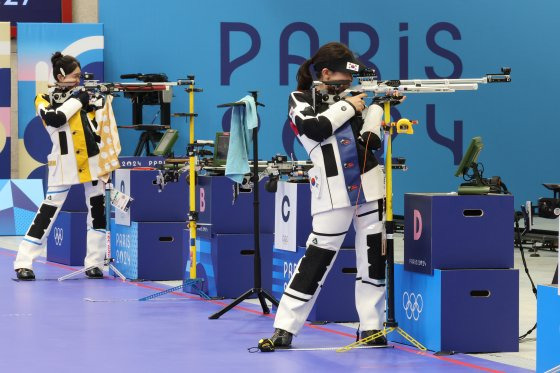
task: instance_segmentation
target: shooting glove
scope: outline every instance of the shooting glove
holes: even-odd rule
[[[84,90],[79,90],[76,92],[74,92],[73,96],[79,100],[82,104],[82,108],[86,109],[89,103],[90,98],[88,92]]]
[[[98,110],[103,108],[105,103],[105,99],[103,95],[99,94],[94,94],[89,100],[89,105],[87,111],[93,111]]]

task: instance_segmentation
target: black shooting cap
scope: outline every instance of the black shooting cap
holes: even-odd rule
[[[319,74],[324,67],[332,71],[336,72],[349,73],[354,75],[359,73],[368,68],[354,55],[350,56],[346,56],[338,59],[334,59],[327,61],[316,63],[314,66],[315,72]]]

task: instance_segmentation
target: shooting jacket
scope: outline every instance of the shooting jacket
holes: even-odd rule
[[[378,200],[385,197],[384,173],[373,151],[381,147],[380,128],[383,111],[379,105],[372,105],[363,111],[361,115],[357,114],[352,104],[344,100],[334,102],[331,96],[327,102],[318,101],[315,109],[313,105],[312,91],[295,91],[290,94],[289,103],[289,116],[292,128],[308,154],[314,166],[309,171],[310,188],[312,193],[311,210],[312,215],[322,212]]]
[[[41,118],[52,142],[52,152],[47,156],[48,164],[48,186],[71,185],[93,181],[98,179],[99,167],[99,147],[97,141],[99,137],[96,132],[97,127],[94,115],[102,110],[87,112],[82,108],[82,103],[76,98],[70,98],[61,104],[51,104],[48,94],[36,96],[35,103],[37,113]]]

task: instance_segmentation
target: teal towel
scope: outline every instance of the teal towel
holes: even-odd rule
[[[252,96],[248,95],[238,101],[246,104],[243,106],[234,106],[232,109],[230,135],[226,165],[225,175],[237,183],[242,183],[244,175],[250,172],[248,161],[252,146],[252,130],[257,127],[258,123],[257,113],[255,101]]]

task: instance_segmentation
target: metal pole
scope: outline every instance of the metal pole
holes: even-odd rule
[[[257,127],[253,129],[252,137],[253,143],[253,188],[254,226],[254,251],[255,249],[254,258],[254,287],[259,290],[262,286],[261,279],[261,266],[260,243],[259,202],[259,187],[258,164],[258,123]],[[254,90],[251,94],[255,101],[255,108],[258,114],[257,106],[258,93]],[[257,116],[257,122],[258,120],[258,115]]]
[[[194,130],[195,130],[194,123],[194,76],[193,79],[193,84],[189,85],[189,114],[190,112],[189,129],[190,134],[189,145],[189,204],[190,209],[189,218],[190,245],[190,279],[192,280],[197,278],[196,273],[196,268],[197,264],[196,259],[196,212],[195,208],[196,202],[196,188],[194,142],[195,141]]]
[[[385,158],[386,188],[386,220],[385,224],[386,232],[387,282],[387,320],[385,324],[386,328],[399,326],[395,319],[394,302],[394,244],[393,240],[394,226],[393,218],[392,189],[392,140],[393,128],[391,124],[390,105],[390,101],[384,103],[384,117],[385,125],[389,127],[389,135],[387,141],[387,148]]]

